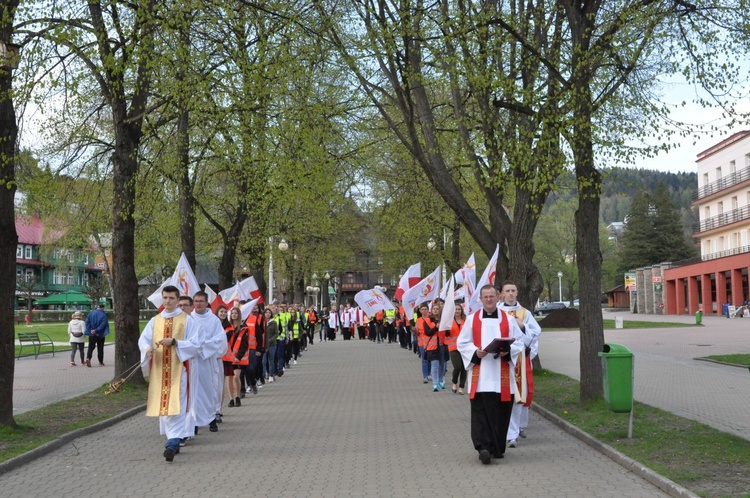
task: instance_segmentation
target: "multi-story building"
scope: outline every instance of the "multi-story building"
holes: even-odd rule
[[[95,264],[94,251],[84,241],[79,244],[65,243],[64,232],[47,228],[39,218],[34,216],[17,215],[15,221],[18,240],[16,259],[16,273],[17,283],[15,305],[16,309],[29,307],[28,298],[28,289],[30,289],[32,298],[36,299],[51,294],[73,290],[81,291],[93,279],[101,279],[105,264]]]
[[[700,221],[694,229],[694,236],[700,240],[700,261],[690,264],[661,265],[664,275],[664,303],[667,314],[692,314],[700,309],[705,313],[721,313],[725,304],[737,306],[743,305],[750,297],[748,290],[748,273],[750,265],[750,130],[738,132],[697,155],[698,188],[693,205],[698,211]]]

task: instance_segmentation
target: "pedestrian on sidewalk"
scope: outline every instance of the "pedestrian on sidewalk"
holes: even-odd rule
[[[72,318],[68,325],[68,333],[70,338],[71,350],[70,366],[76,366],[75,360],[76,352],[80,352],[81,365],[85,364],[84,356],[85,330],[85,323],[82,319],[82,311],[76,311],[72,316]]]
[[[86,329],[85,334],[89,339],[86,364],[90,368],[93,355],[94,348],[96,348],[98,361],[100,366],[105,366],[104,361],[104,347],[105,339],[109,332],[108,318],[104,310],[104,304],[99,304],[97,309],[91,312],[86,319],[85,326]]]

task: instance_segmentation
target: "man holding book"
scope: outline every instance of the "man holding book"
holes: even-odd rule
[[[497,307],[497,291],[492,285],[486,285],[480,289],[480,297],[483,308],[467,317],[457,340],[457,348],[461,355],[468,374],[468,385],[471,408],[471,433],[472,441],[482,463],[489,464],[492,458],[503,458],[506,446],[506,439],[516,388],[513,376],[515,362],[525,345],[523,341],[524,335],[516,323]]]

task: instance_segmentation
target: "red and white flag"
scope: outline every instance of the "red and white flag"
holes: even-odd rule
[[[229,288],[223,290],[219,292],[220,299],[230,307],[239,307],[239,302],[247,299],[242,296],[241,288],[239,282],[233,286]]]
[[[223,301],[213,290],[207,283],[204,286],[204,292],[208,295],[207,299],[209,306],[214,314],[215,314],[220,306],[228,307]]]
[[[261,292],[253,276],[250,276],[244,280],[239,283],[241,290],[243,300],[258,299],[258,304],[263,304],[264,300]]]
[[[456,287],[463,286],[467,280],[472,284],[472,289],[476,284],[476,270],[475,257],[473,252],[464,266],[458,270],[455,274],[455,283]]]
[[[259,302],[259,299],[256,298],[241,305],[241,314],[242,322],[245,322],[252,312],[255,307]]]
[[[421,280],[421,263],[416,263],[407,270],[401,278],[394,295],[395,299],[402,301],[402,299],[404,292],[418,284]]]
[[[439,266],[431,274],[417,284],[406,291],[403,295],[402,303],[404,310],[406,316],[412,316],[415,307],[425,301],[431,301],[439,297],[440,285],[440,274],[441,266]]]
[[[446,299],[443,307],[439,325],[439,331],[447,331],[452,328],[455,311],[455,299]],[[454,294],[454,278],[450,277],[447,289],[447,295],[450,296]]]
[[[182,253],[172,276],[161,285],[159,289],[147,298],[158,308],[161,308],[163,303],[161,295],[162,289],[168,285],[172,285],[178,288],[181,296],[189,296],[192,298],[200,289],[199,285],[192,269],[188,262],[184,253]]]
[[[494,285],[495,283],[496,270],[499,253],[499,244],[498,244],[494,253],[480,279],[478,283],[475,287],[475,289],[480,289],[486,285]],[[468,302],[468,306],[466,310],[467,315],[479,310],[482,306],[480,296],[480,292],[475,291]]]
[[[355,295],[354,299],[364,313],[369,316],[374,316],[378,311],[390,309],[395,309],[393,304],[380,289],[361,290]]]

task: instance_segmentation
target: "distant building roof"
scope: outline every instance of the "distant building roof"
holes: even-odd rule
[[[735,133],[729,137],[705,150],[697,154],[697,158],[696,162],[700,162],[707,157],[740,140],[749,135],[750,135],[750,130],[746,130]]]
[[[48,229],[38,217],[29,215],[19,214],[15,216],[15,225],[19,244],[41,245],[44,243],[52,243],[60,239],[65,233],[60,230]]]

